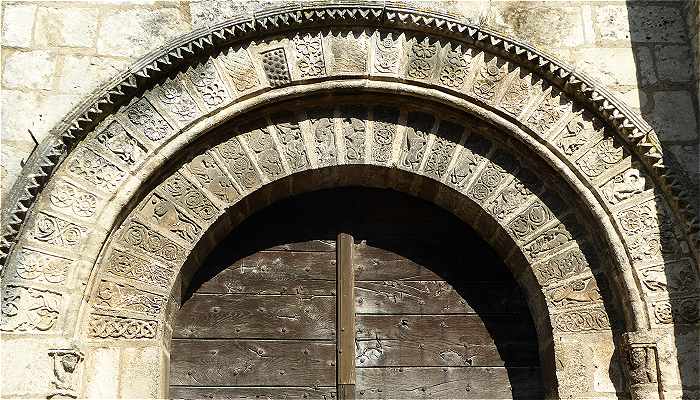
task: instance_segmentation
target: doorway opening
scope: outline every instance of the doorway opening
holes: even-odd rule
[[[505,264],[469,226],[450,213],[426,201],[390,190],[349,187],[306,193],[276,203],[252,215],[218,245],[192,280],[174,324],[170,366],[170,398],[378,399],[383,398],[419,399],[436,398],[525,399],[542,398],[543,389],[535,328],[523,294]]]

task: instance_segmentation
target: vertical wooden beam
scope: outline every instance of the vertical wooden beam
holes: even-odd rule
[[[352,261],[353,237],[345,233],[339,233],[337,239],[336,285],[337,311],[336,337],[337,357],[336,363],[337,369],[337,396],[339,400],[352,400],[355,396],[355,328],[354,303],[354,277]]]

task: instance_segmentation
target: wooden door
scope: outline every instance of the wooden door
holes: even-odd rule
[[[338,398],[337,387],[341,388],[340,398],[377,399],[479,398],[483,399],[542,398],[542,389],[535,332],[523,296],[504,265],[470,228],[445,211],[416,199],[389,191],[349,188],[310,193],[276,204],[250,218],[219,246],[196,277],[174,325],[171,358],[170,389],[171,398],[324,399]],[[335,248],[339,231],[352,241],[349,261]],[[343,273],[348,267],[354,282],[350,288],[342,289]],[[350,307],[342,306],[343,295],[351,301]],[[342,338],[349,326],[354,335]]]

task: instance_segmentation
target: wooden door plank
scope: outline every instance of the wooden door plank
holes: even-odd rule
[[[482,283],[471,285],[463,285],[457,290],[448,283],[443,281],[357,281],[355,287],[355,309],[357,313],[379,314],[448,314],[471,313],[520,313],[527,310],[526,306],[517,295],[514,288],[507,284],[488,284]]]
[[[501,318],[486,318],[488,328],[478,315],[411,316],[403,315],[358,315],[356,323],[356,357],[358,367],[395,366],[524,366],[537,364],[539,358],[536,337],[530,333],[534,330],[530,322]]]
[[[241,400],[266,400],[271,399],[278,400],[331,400],[335,398],[336,386],[328,387],[315,386],[305,387],[243,387],[239,386],[221,387],[174,386],[170,386],[170,398],[174,399],[193,400],[207,399],[218,400],[228,400],[232,399]]]
[[[197,289],[197,293],[280,294],[325,295],[335,295],[335,279],[336,269],[335,254],[328,252],[321,252],[261,251],[239,260],[204,283]]]
[[[171,354],[171,385],[230,386],[264,385],[277,386],[329,386],[335,384],[335,344],[326,342],[283,340],[207,340],[175,339]]]
[[[543,397],[539,377],[540,371],[536,368],[464,367],[401,367],[399,368],[360,368],[357,372],[357,380],[356,395],[358,399],[500,399],[521,398],[534,399]]]
[[[291,295],[278,296],[274,295],[208,295],[195,293],[183,306],[178,316],[178,321],[174,329],[173,338],[229,338],[290,339],[316,339],[331,340],[335,339],[335,296],[324,296],[306,297]]]

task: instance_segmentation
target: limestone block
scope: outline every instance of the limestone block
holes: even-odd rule
[[[691,144],[668,144],[664,145],[664,149],[673,153],[681,164],[696,182],[697,184],[700,177],[700,149],[697,143]]]
[[[696,140],[698,135],[697,122],[692,100],[690,93],[686,91],[660,91],[653,94],[654,109],[646,116],[649,118],[661,141],[684,140]]]
[[[94,47],[97,32],[98,18],[98,10],[93,8],[39,8],[37,12],[35,32],[35,45],[43,47],[65,46],[68,47]]]
[[[8,339],[4,336],[0,345],[4,351],[0,352],[0,377],[2,398],[13,398],[21,395],[35,398],[45,397],[49,386],[53,369],[48,353],[49,346],[47,342],[35,338],[29,339]]]
[[[138,9],[116,10],[104,16],[98,33],[97,50],[98,54],[131,57],[138,57],[152,50],[173,38],[190,31],[190,24],[177,9],[166,8],[156,9]]]
[[[655,52],[656,60],[656,65],[659,79],[671,82],[686,82],[692,80],[693,76],[693,60],[690,47],[686,45],[666,45],[664,46],[656,46]]]
[[[573,50],[573,56],[577,65],[582,71],[590,76],[595,76],[604,84],[608,86],[627,85],[636,85],[640,69],[637,65],[632,48],[628,47],[618,47],[614,48],[585,48]],[[653,65],[646,65],[643,72],[647,72],[649,68],[653,68]]]
[[[581,11],[579,7],[566,7],[554,5],[550,3],[546,4],[514,1],[515,2],[499,2],[492,5],[487,23],[491,27],[513,35],[545,49],[564,47],[572,47],[584,44],[584,25]]]
[[[88,56],[66,56],[64,59],[62,73],[59,79],[59,87],[60,91],[68,93],[84,94],[89,93],[100,85],[104,81],[129,67],[129,62],[122,59]]]
[[[251,16],[255,10],[273,5],[272,1],[249,0],[237,1],[205,0],[197,0],[190,3],[190,9],[193,27],[208,26],[227,19],[235,17]],[[274,5],[282,5],[282,3],[294,3],[287,1],[277,1]]]
[[[141,398],[147,393],[151,398],[162,398],[163,396],[161,384],[163,371],[161,370],[162,366],[162,350],[158,345],[153,347],[137,348],[127,348],[123,350],[121,362],[121,383],[120,392],[121,398],[130,398],[134,399]]]
[[[84,373],[85,397],[97,399],[113,399],[118,398],[119,389],[120,351],[116,348],[96,348],[85,352],[86,356]]]
[[[641,91],[635,87],[631,88],[628,88],[613,90],[613,94],[622,101],[628,106],[639,112],[640,109],[646,107],[647,103],[647,94],[643,91]]]
[[[683,18],[678,7],[649,5],[610,5],[597,7],[595,14],[596,23],[599,34],[599,40],[609,42],[653,42],[682,43],[687,40],[686,30]]]
[[[3,83],[4,88],[41,89],[51,89],[53,86],[53,78],[56,68],[56,56],[52,52],[44,50],[38,50],[34,51],[21,51],[3,52],[4,60]]]
[[[32,28],[34,25],[34,21],[36,10],[36,5],[25,3],[23,4],[10,4],[5,6],[3,15],[2,32],[2,45],[7,46],[27,48],[32,46]]]

